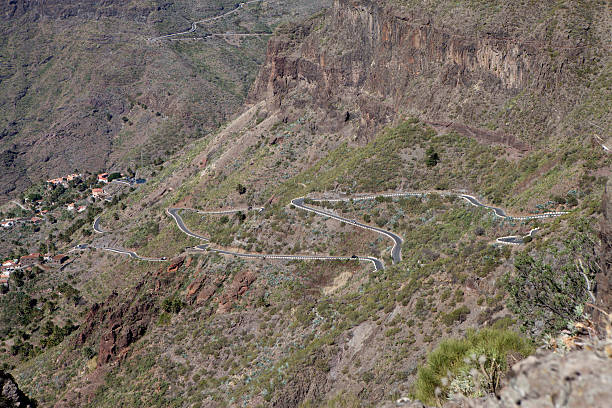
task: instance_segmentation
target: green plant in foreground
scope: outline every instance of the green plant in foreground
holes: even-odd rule
[[[542,331],[547,332],[554,332],[565,327],[569,321],[580,319],[582,307],[588,299],[585,279],[574,265],[568,264],[556,268],[546,263],[541,259],[536,259],[522,252],[515,258],[515,273],[504,276],[504,284],[509,296],[508,304],[510,309],[519,316],[525,327],[535,333]]]
[[[477,396],[485,392],[495,392],[500,380],[508,369],[508,357],[517,355],[522,358],[532,353],[534,349],[530,341],[521,337],[518,333],[507,329],[492,329],[469,330],[463,339],[450,339],[442,341],[435,350],[428,355],[426,364],[419,368],[413,392],[414,396],[426,404],[433,405],[439,405],[453,393],[462,393],[468,397]]]

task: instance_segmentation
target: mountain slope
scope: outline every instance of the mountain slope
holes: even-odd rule
[[[65,315],[74,308],[80,311],[79,327],[60,344],[30,357],[5,356],[22,387],[48,406],[280,406],[376,406],[409,393],[427,353],[444,338],[463,336],[470,329],[486,326],[499,330],[522,328],[535,342],[567,326],[569,320],[580,319],[589,296],[587,285],[596,273],[597,232],[601,214],[601,200],[612,160],[595,137],[595,129],[608,130],[610,52],[605,50],[605,11],[599,3],[560,6],[556,3],[458,2],[449,8],[442,2],[336,1],[332,10],[277,29],[243,112],[226,125],[179,150],[162,165],[148,166],[151,178],[120,201],[103,205],[100,223],[106,234],[91,234],[89,225],[76,231],[66,248],[86,240],[94,248],[109,246],[133,250],[143,257],[181,257],[158,265],[95,249],[74,253],[74,262],[65,270],[27,282],[40,305],[54,299],[44,290],[67,278],[83,297],[77,306],[58,300],[56,315],[44,309],[42,321]],[[421,191],[423,196],[309,203],[346,220],[329,219],[290,204],[295,197],[343,197],[401,191]],[[209,238],[210,247],[261,255],[255,260],[194,249],[205,242],[184,234],[166,211],[170,208],[190,208],[180,212],[188,229]],[[471,205],[457,194],[468,193],[513,215],[570,212],[550,219],[503,218],[488,209]],[[402,236],[402,261],[394,263],[389,254],[394,244],[383,236],[355,225],[358,221]],[[346,256],[349,261],[276,260],[272,254]],[[527,273],[552,275],[553,290],[541,290],[546,283],[532,278],[530,290],[515,290]],[[534,294],[559,296],[560,317],[527,296]],[[531,233],[522,245],[502,246],[496,238]],[[370,264],[355,262],[353,256],[373,256],[383,261],[386,269],[373,270]],[[196,211],[249,207],[253,210],[215,215]],[[37,345],[40,331],[35,321],[23,329]],[[590,27],[566,39],[567,29],[587,23]],[[578,259],[586,266],[586,281],[575,265]]]
[[[242,103],[260,65],[267,36],[245,37],[202,37],[207,33],[246,32],[265,33],[287,19],[310,14],[325,5],[326,1],[259,3],[250,4],[228,17],[204,25],[199,31],[185,37],[200,37],[192,41],[148,41],[159,35],[183,30],[196,19],[223,14],[238,6],[228,1],[209,1],[202,4],[191,1],[159,2],[135,1],[126,2],[56,1],[42,3],[20,0],[2,3],[1,18],[0,57],[2,61],[0,76],[0,154],[2,166],[0,193],[4,198],[20,193],[29,183],[64,175],[75,170],[92,172],[120,165],[137,167],[167,156],[188,141],[202,136],[230,118]]]

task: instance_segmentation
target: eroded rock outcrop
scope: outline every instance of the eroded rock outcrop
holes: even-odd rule
[[[208,275],[204,275],[191,283],[187,288],[186,301],[199,306],[205,304],[210,299],[211,299],[216,292],[223,284],[226,279],[226,275],[218,275],[214,276]]]
[[[461,398],[445,403],[443,408],[585,408],[608,408],[612,399],[612,357],[601,347],[594,347],[594,350],[585,350],[573,351],[566,354],[547,352],[543,354],[529,357],[513,366],[505,381],[505,385],[498,394],[476,399]],[[409,408],[427,408],[423,403],[403,398],[394,403],[385,403],[380,406],[384,408],[398,407]]]
[[[590,351],[577,351],[563,355],[551,353],[541,357],[532,356],[515,365],[512,369],[508,383],[501,392],[498,398],[491,398],[483,402],[471,402],[465,406],[472,408],[502,408],[517,407],[538,408],[555,407],[580,408],[584,407],[599,408],[609,407],[612,400],[612,359],[604,354],[600,354]]]
[[[32,408],[36,407],[36,402],[27,397],[19,388],[12,375],[1,370],[0,371],[0,408]]]
[[[602,202],[603,215],[600,226],[600,234],[601,244],[599,254],[600,264],[601,270],[596,277],[597,289],[596,287],[597,302],[599,307],[608,312],[612,312],[612,180],[607,183]]]
[[[561,29],[548,34],[544,26],[531,16],[525,16],[523,21],[509,22],[517,16],[498,15],[499,21],[492,19],[484,30],[472,17],[464,15],[448,16],[438,11],[428,12],[425,7],[403,8],[396,3],[367,0],[335,0],[333,7],[324,17],[312,19],[303,24],[285,27],[269,43],[266,63],[255,82],[250,95],[251,102],[266,100],[271,110],[295,106],[297,111],[302,106],[317,106],[326,113],[317,125],[336,131],[351,120],[356,120],[355,133],[369,138],[377,130],[404,114],[419,116],[421,120],[444,125],[458,132],[494,143],[502,143],[524,151],[530,143],[505,129],[505,122],[494,131],[482,127],[483,117],[491,117],[491,107],[501,106],[524,91],[554,95],[555,110],[562,111],[572,108],[575,96],[568,92],[568,84],[576,82],[576,69],[591,65],[592,49],[586,47],[584,31],[570,37]],[[544,114],[546,110],[529,115]]]
[[[229,287],[226,287],[224,293],[220,296],[218,312],[221,313],[225,313],[229,311],[235,301],[244,295],[251,285],[256,279],[255,273],[251,271],[241,271],[235,275],[233,280]]]
[[[84,323],[75,340],[75,346],[81,346],[94,339],[99,335],[97,366],[102,366],[121,358],[133,343],[145,334],[153,318],[158,315],[160,300],[180,283],[176,278],[176,274],[185,263],[184,256],[171,260],[170,266],[146,275],[140,283],[130,290],[127,296],[121,297],[115,292],[111,294],[103,304],[94,304],[88,313]]]

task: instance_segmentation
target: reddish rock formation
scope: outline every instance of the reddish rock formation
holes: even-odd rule
[[[237,300],[244,295],[250,286],[256,279],[256,275],[251,271],[243,271],[236,274],[231,284],[226,288],[224,293],[220,296],[218,312],[221,313],[225,313],[230,310],[235,300]]]
[[[167,272],[176,272],[183,264],[185,260],[185,258],[183,257],[179,257],[174,259],[173,259],[167,269]]]
[[[176,278],[176,273],[185,262],[185,258],[181,257],[173,260],[168,268],[163,268],[154,273],[149,273],[125,296],[120,298],[115,291],[101,304],[94,304],[88,313],[80,331],[75,338],[74,344],[78,347],[92,341],[96,342],[96,336],[99,336],[98,355],[98,366],[105,365],[122,357],[133,343],[145,334],[151,322],[159,312],[160,301],[170,291],[179,287],[180,283]]]
[[[187,289],[186,300],[190,303],[194,303],[198,306],[204,304],[212,297],[219,287],[221,287],[226,278],[226,275],[216,275],[214,278],[209,275],[205,275],[202,277],[197,279],[188,286]]]
[[[187,296],[186,294],[187,299],[189,299],[199,292],[202,286],[203,282],[201,280],[197,280],[188,285],[187,290]]]

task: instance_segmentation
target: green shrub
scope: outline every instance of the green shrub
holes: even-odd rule
[[[164,312],[169,313],[179,313],[183,307],[184,305],[182,301],[178,297],[174,296],[173,297],[169,297],[165,299],[162,303],[162,308]]]
[[[122,177],[121,174],[122,173],[114,172],[107,177],[107,179],[109,183],[114,180],[119,179]]]
[[[523,338],[518,334],[510,330],[490,329],[477,330],[469,330],[463,339],[450,339],[442,341],[435,350],[428,355],[426,364],[418,369],[416,382],[413,391],[416,398],[428,405],[440,404],[448,397],[449,393],[461,390],[468,396],[476,396],[480,385],[488,391],[493,390],[499,384],[499,380],[508,369],[508,355],[518,355],[523,358],[532,353],[534,349],[529,340]],[[474,369],[483,372],[477,385],[469,374]],[[440,390],[439,397],[436,397],[436,389]],[[457,386],[461,381],[462,387]]]
[[[441,320],[448,326],[452,325],[456,322],[464,322],[467,317],[470,313],[470,309],[465,305],[456,309],[449,313],[443,315]]]
[[[427,151],[426,152],[426,162],[427,166],[432,167],[434,167],[439,163],[440,159],[439,154],[435,151],[433,147],[429,147]]]
[[[541,259],[536,259],[523,252],[515,258],[515,274],[506,274],[504,281],[505,288],[509,295],[508,306],[520,319],[525,327],[537,333],[542,329],[546,332],[555,332],[564,328],[569,321],[581,319],[583,305],[589,299],[584,278],[575,266],[570,264],[560,267],[547,264]]]

